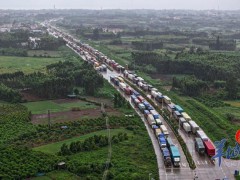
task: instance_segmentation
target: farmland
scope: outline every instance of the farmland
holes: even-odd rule
[[[23,71],[25,73],[31,73],[37,71],[45,72],[46,71],[45,67],[50,64],[58,62],[64,60],[61,58],[46,58],[30,57],[4,56],[0,56],[0,65],[1,63],[0,69],[1,73],[10,73],[19,71]]]
[[[32,114],[42,114],[47,113],[48,109],[49,110],[52,112],[57,112],[70,111],[72,108],[76,107],[81,109],[79,110],[89,109],[93,109],[97,107],[97,106],[91,103],[82,101],[80,100],[71,100],[63,99],[61,100],[46,101],[42,101],[23,103],[24,107],[25,106],[30,110]]]

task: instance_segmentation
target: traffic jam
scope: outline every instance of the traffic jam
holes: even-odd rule
[[[185,112],[183,108],[179,105],[174,104],[168,96],[164,95],[159,91],[151,85],[144,81],[144,79],[140,77],[132,71],[126,69],[97,50],[88,45],[81,42],[68,35],[63,33],[52,27],[49,32],[54,34],[54,36],[61,37],[66,41],[68,46],[83,57],[88,63],[92,64],[95,69],[96,70],[101,73],[111,70],[116,72],[119,74],[116,76],[110,76],[110,81],[114,86],[131,99],[131,103],[140,111],[145,118],[145,120],[151,129],[155,136],[157,140],[162,153],[163,160],[166,167],[172,166],[176,167],[180,167],[181,156],[178,147],[174,144],[172,140],[169,136],[169,132],[167,128],[163,123],[165,121],[163,117],[153,107],[146,99],[142,97],[140,93],[131,87],[131,84],[137,86],[139,90],[143,91],[148,96],[150,95],[152,100],[159,106],[163,107],[167,110],[170,117],[174,119],[178,123],[180,128],[189,136],[194,136],[194,144],[196,152],[200,155],[206,155],[210,157],[214,156],[216,152],[215,146],[206,134],[200,128],[194,120]],[[130,87],[127,82],[131,82]]]

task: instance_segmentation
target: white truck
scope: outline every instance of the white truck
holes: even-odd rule
[[[191,127],[188,122],[184,122],[183,125],[183,129],[186,131],[184,132],[190,133],[191,131]]]
[[[166,137],[168,137],[169,133],[165,125],[161,125],[160,128],[165,136]]]
[[[196,122],[192,120],[190,121],[189,122],[189,123],[191,127],[191,129],[194,134],[196,134],[199,129],[199,127],[196,123]]]

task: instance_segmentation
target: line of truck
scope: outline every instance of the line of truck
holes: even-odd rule
[[[109,66],[113,69],[124,76],[120,77],[111,77],[111,81],[123,91],[127,95],[131,95],[131,100],[139,109],[145,116],[149,124],[153,129],[155,133],[160,129],[166,140],[167,136],[165,129],[161,128],[161,123],[163,119],[159,114],[159,118],[157,118],[158,114],[154,109],[146,109],[151,107],[146,106],[146,100],[132,89],[124,83],[124,78],[129,79],[132,83],[137,85],[139,89],[143,90],[147,93],[150,93],[152,99],[154,100],[160,105],[168,110],[170,117],[174,118],[178,122],[180,127],[187,133],[195,135],[195,148],[199,154],[205,154],[205,153],[209,156],[215,156],[215,149],[214,145],[211,141],[192,118],[178,105],[175,105],[168,96],[164,95],[151,85],[145,82],[143,78],[140,77],[133,72],[127,70],[122,66],[113,60],[111,60],[106,56],[97,50],[88,45],[76,40],[70,36],[65,34],[61,34],[62,38],[68,43],[68,45],[76,51],[81,55],[85,57],[86,61],[93,65],[96,70],[100,72],[107,71],[107,66]],[[170,149],[169,147],[170,153],[172,153],[175,151]],[[167,149],[161,152],[166,152],[167,155]],[[159,144],[160,142],[161,144],[159,136],[158,137]],[[157,126],[160,128],[153,128]],[[58,32],[56,29],[54,31]],[[180,162],[180,156],[179,159]]]
[[[171,138],[169,137],[169,133],[166,127],[162,122],[164,121],[163,117],[151,106],[149,102],[144,99],[138,92],[129,87],[124,81],[124,80],[121,76],[113,77],[111,75],[110,80],[111,82],[127,95],[129,95],[132,103],[133,103],[135,107],[139,109],[140,112],[144,115],[145,119],[145,120],[152,129],[159,144],[162,154],[165,166],[171,166],[173,163],[173,166],[178,167],[180,166],[180,160],[181,158],[180,153],[177,146],[173,144]]]

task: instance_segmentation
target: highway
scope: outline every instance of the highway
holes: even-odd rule
[[[197,167],[195,170],[191,170],[188,165],[188,163],[179,143],[171,129],[165,121],[163,123],[167,128],[172,139],[175,145],[179,148],[181,155],[181,161],[180,168],[176,168],[170,167],[171,168],[166,168],[163,162],[162,155],[159,146],[158,142],[152,130],[149,126],[141,112],[131,103],[131,105],[135,110],[142,120],[145,125],[147,131],[152,142],[156,156],[159,172],[159,178],[162,180],[164,179],[168,180],[175,179],[183,179],[187,180],[194,179],[195,173],[199,179],[206,180],[224,179],[222,178],[234,179],[233,173],[235,169],[240,166],[240,162],[231,160],[223,159],[221,167],[218,167],[218,163],[213,164],[210,160],[210,158],[206,156],[201,156],[195,151],[194,142],[194,135],[189,136],[181,129],[178,131],[183,138],[194,160]],[[130,102],[130,97],[126,95],[110,82],[110,76],[116,76],[123,75],[117,72],[107,69],[107,72],[101,73],[105,79],[109,81],[122,95],[127,100]],[[72,49],[80,56],[86,61],[85,55],[81,55],[71,47],[67,45]]]

